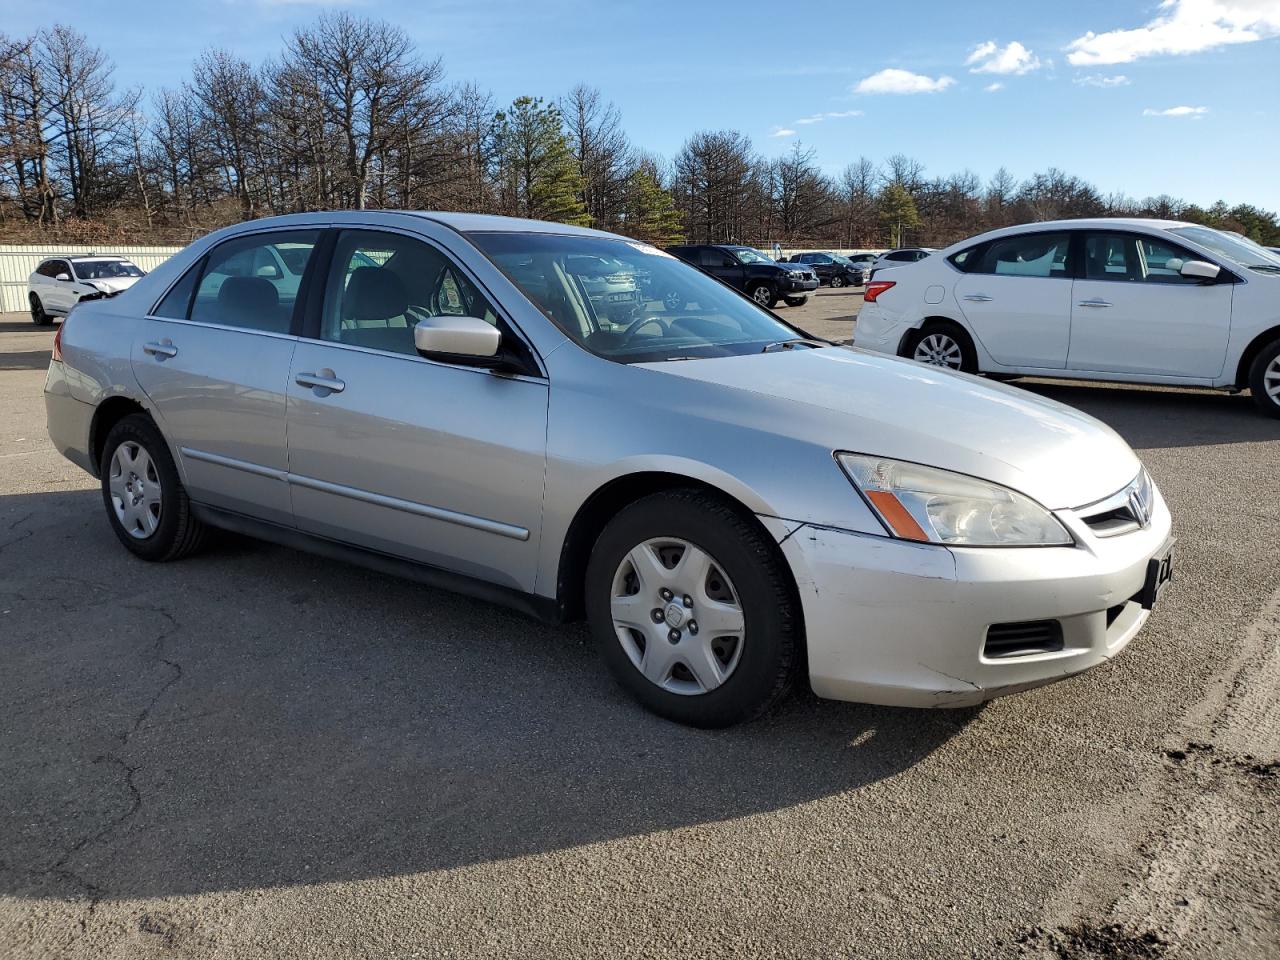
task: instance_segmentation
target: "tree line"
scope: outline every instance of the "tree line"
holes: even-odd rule
[[[388,23],[336,11],[288,35],[277,58],[255,66],[227,50],[211,49],[197,58],[185,83],[150,95],[116,86],[112,60],[82,33],[62,25],[17,39],[0,34],[0,240],[184,242],[219,226],[266,215],[333,208],[442,209],[503,214],[589,225],[662,245],[676,240],[853,248],[910,245],[941,246],[982,230],[1022,222],[1080,216],[1135,215],[1180,218],[1238,231],[1266,245],[1280,244],[1277,215],[1250,205],[1200,207],[1165,195],[1139,200],[1098,189],[1054,167],[1021,181],[1003,168],[984,183],[973,171],[931,178],[921,163],[899,153],[880,163],[861,156],[832,177],[820,168],[816,152],[797,143],[782,158],[768,159],[738,130],[695,131],[670,160],[648,153],[628,139],[619,112],[598,90],[583,84],[552,100],[527,95],[501,106],[477,83],[448,81],[441,60],[425,56],[402,30]]]

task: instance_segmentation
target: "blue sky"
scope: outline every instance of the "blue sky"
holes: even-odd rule
[[[959,3],[946,1],[821,4],[648,0],[638,3],[591,0],[469,0],[321,3],[304,0],[127,0],[112,5],[68,0],[56,6],[60,20],[79,28],[116,60],[118,81],[150,90],[182,82],[199,51],[220,45],[256,63],[279,52],[282,37],[329,5],[388,20],[403,28],[427,55],[442,57],[450,81],[475,80],[503,102],[523,94],[557,97],[581,80],[599,88],[620,107],[627,132],[640,147],[670,157],[694,129],[741,129],[767,155],[783,153],[795,139],[816,149],[821,166],[833,173],[862,154],[878,161],[898,151],[921,159],[931,175],[971,169],[985,179],[1002,164],[1020,178],[1054,165],[1089,179],[1105,192],[1122,191],[1138,198],[1167,192],[1204,205],[1220,198],[1280,210],[1280,0],[1187,0]],[[13,36],[52,24],[41,4],[10,4],[0,27]]]

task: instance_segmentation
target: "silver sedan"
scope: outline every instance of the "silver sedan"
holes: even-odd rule
[[[636,699],[667,718],[711,727],[758,716],[803,676],[821,696],[920,707],[970,704],[1080,672],[1111,658],[1138,632],[1172,571],[1170,513],[1136,456],[1114,432],[1084,414],[1003,385],[820,342],[719,282],[646,244],[581,228],[476,215],[345,211],[253,221],[204,237],[117,297],[81,305],[59,330],[45,388],[50,436],[65,456],[100,477],[106,516],[122,545],[146,561],[174,560],[196,550],[210,526],[235,530],[497,601],[555,622],[586,616],[607,666]],[[606,261],[650,281],[643,289],[681,291],[678,304],[645,300],[625,325],[604,318],[583,265]]]

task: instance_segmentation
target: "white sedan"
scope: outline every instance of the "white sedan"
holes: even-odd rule
[[[1140,219],[1092,219],[1032,224],[992,231],[954,245],[869,284],[855,330],[855,346],[968,372],[1045,376],[1250,390],[1261,410],[1280,418],[1280,256],[1235,235],[1190,223]]]
[[[32,320],[38,325],[48,324],[54,316],[65,316],[82,300],[115,296],[137,282],[145,273],[125,257],[101,255],[57,257],[44,260],[28,278],[28,297]]]

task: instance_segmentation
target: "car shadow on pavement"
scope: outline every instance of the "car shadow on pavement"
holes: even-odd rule
[[[1105,422],[1119,433],[1135,449],[1144,449],[1271,441],[1280,439],[1280,421],[1261,414],[1249,394],[1232,395],[1213,391],[1129,386],[1095,383],[1070,383],[1059,381],[1022,379],[1012,385],[1077,408]]]
[[[30,319],[15,321],[6,321],[0,322],[0,334],[7,333],[24,333],[37,332],[43,329],[52,334],[62,322],[55,318],[51,324],[43,328],[34,324]],[[16,314],[8,314],[12,317]]]
[[[180,564],[148,565],[125,554],[107,527],[96,490],[0,497],[0,621],[0,804],[7,826],[0,834],[0,893],[12,896],[140,897],[369,878],[454,868],[739,817],[857,791],[910,768],[963,729],[978,711],[911,711],[828,702],[799,694],[765,720],[724,731],[698,731],[657,719],[632,703],[604,672],[582,626],[548,627],[494,606],[277,547],[229,537]]]
[[[43,369],[49,366],[51,355],[50,349],[32,351],[0,353],[0,370],[30,370]]]

